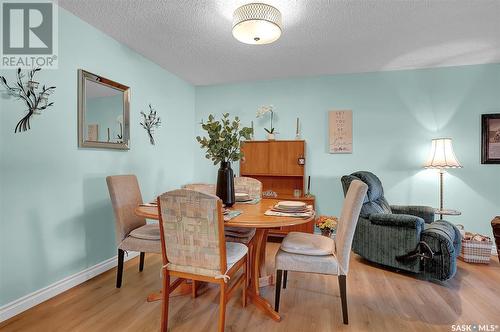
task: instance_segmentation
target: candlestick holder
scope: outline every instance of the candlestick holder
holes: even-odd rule
[[[300,140],[301,138],[300,129],[299,118],[297,118],[296,121],[296,134],[295,138],[296,140]]]
[[[312,196],[310,192],[311,178],[311,176],[308,176],[308,179],[307,192],[305,196],[306,197],[310,197]]]

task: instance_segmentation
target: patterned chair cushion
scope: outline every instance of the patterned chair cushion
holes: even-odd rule
[[[236,263],[246,255],[248,251],[248,247],[241,243],[226,242],[226,256],[227,270],[230,270],[232,266]],[[215,270],[198,267],[181,265],[169,263],[167,265],[167,269],[174,271],[190,273],[208,276],[213,277],[221,275],[221,272]]]
[[[221,266],[219,232],[224,230],[223,220],[219,218],[220,201],[216,196],[191,190],[180,189],[165,193],[160,196],[161,221],[163,226],[166,254],[170,263],[181,266],[189,266],[202,269],[213,270],[219,273],[226,268]]]
[[[243,193],[247,193],[253,199],[262,197],[262,184],[260,181],[253,178],[247,177],[236,177],[235,176],[234,181],[235,192]]]
[[[157,224],[147,224],[145,225],[135,229],[130,232],[129,236],[139,239],[152,240],[160,240],[160,232],[159,225]]]
[[[241,243],[226,242],[226,260],[228,268],[228,270],[237,262],[246,255],[248,251],[248,247]]]
[[[241,244],[249,245],[253,238],[253,236],[249,237],[235,237],[227,236],[226,234],[225,238],[226,242],[243,243]]]
[[[225,232],[225,237],[226,241],[231,242],[243,243],[243,244],[247,245],[251,242],[254,237],[256,233],[256,229],[251,229],[249,230],[251,231],[246,234],[238,234],[234,237],[231,232]]]
[[[280,248],[284,251],[290,253],[314,256],[331,255],[334,250],[335,246],[334,240],[330,238],[320,235],[316,234],[312,234],[297,232],[290,232],[283,240]]]
[[[240,236],[241,237],[246,237],[250,235],[255,234],[256,230],[255,228],[234,227],[233,227],[225,227],[225,233],[226,237],[227,235],[236,237]]]

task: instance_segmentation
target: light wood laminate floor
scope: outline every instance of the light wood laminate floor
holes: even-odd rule
[[[337,277],[289,272],[287,289],[283,290],[280,309],[282,321],[278,323],[267,317],[251,304],[245,308],[241,308],[241,292],[237,292],[228,304],[226,316],[226,331],[315,331],[451,331],[451,324],[487,324],[500,325],[500,266],[497,257],[492,258],[492,263],[488,266],[467,264],[459,261],[457,276],[450,281],[441,283],[421,280],[412,275],[401,274],[369,264],[358,256],[352,255],[350,272],[347,279],[348,288],[349,326],[342,325]],[[138,273],[138,258],[126,262],[122,289],[115,289],[115,269],[111,270],[91,280],[0,324],[0,331],[106,331],[158,331],[160,322],[160,302],[146,303],[146,295],[161,288],[160,273],[161,260],[159,255],[146,255],[145,271]],[[170,302],[170,331],[215,331],[217,327],[218,289],[213,285],[201,289],[198,298],[193,300],[188,296],[175,297]],[[278,247],[277,243],[269,243],[267,251],[268,271],[274,273],[274,255]],[[261,288],[265,297],[274,304],[274,286]]]

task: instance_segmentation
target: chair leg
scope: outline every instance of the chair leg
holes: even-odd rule
[[[286,270],[284,270],[283,281],[283,289],[286,289],[287,283],[287,277],[288,271]]]
[[[247,287],[248,273],[248,266],[247,264],[248,260],[248,256],[247,256],[245,264],[243,266],[243,274],[244,272],[243,279],[244,279],[242,285],[242,306],[245,307],[246,307],[246,296],[247,296],[246,292],[248,285]]]
[[[140,252],[139,270],[141,272],[143,271],[144,265],[145,254],[144,252]]]
[[[346,276],[344,275],[339,275],[338,277],[339,283],[340,293],[342,308],[343,319],[343,323],[347,325],[348,323],[348,311],[347,304],[346,283]]]
[[[196,280],[192,280],[192,285],[191,283],[192,291],[191,297],[194,299],[197,297],[197,282]]]
[[[219,313],[218,328],[218,332],[224,332],[225,324],[225,320],[226,302],[226,285],[224,282],[220,284],[220,296]]]
[[[282,273],[283,271],[278,269],[277,272],[276,277],[275,296],[275,311],[278,312],[279,312],[280,297],[282,278]]]
[[[116,288],[120,288],[122,283],[123,268],[124,258],[124,250],[118,249],[118,262],[117,271]]]
[[[248,249],[247,262],[246,269],[247,273],[246,278],[246,287],[249,287],[250,285],[250,281],[251,275],[250,275],[252,260],[253,255],[253,251],[255,247],[253,243],[253,239],[249,242]]]
[[[170,289],[170,274],[165,268],[163,276],[162,304],[161,323],[161,331],[163,332],[167,332],[168,328],[168,311],[169,307]]]

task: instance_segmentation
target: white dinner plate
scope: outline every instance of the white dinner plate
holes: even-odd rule
[[[306,203],[298,201],[280,201],[279,203],[278,201],[277,207],[284,209],[303,209],[305,206],[306,208]]]
[[[243,202],[251,200],[249,194],[245,193],[235,193],[235,200],[238,202]]]

